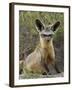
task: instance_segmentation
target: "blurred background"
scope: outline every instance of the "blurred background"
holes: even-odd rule
[[[44,12],[28,11],[19,11],[19,60],[25,60],[26,57],[32,52],[33,52],[39,42],[39,35],[36,29],[35,24],[35,20],[38,18],[39,19],[46,25],[52,24],[56,22],[56,21],[60,21],[60,25],[57,32],[56,33],[54,37],[54,44],[56,57],[59,68],[60,66],[61,71],[64,71],[64,13],[50,12]]]

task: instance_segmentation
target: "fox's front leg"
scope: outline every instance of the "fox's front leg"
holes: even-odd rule
[[[41,74],[43,75],[47,75],[49,72],[48,64],[46,63],[44,59],[42,59],[41,62],[44,69],[45,71]]]

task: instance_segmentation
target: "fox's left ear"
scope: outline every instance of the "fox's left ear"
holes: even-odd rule
[[[58,21],[54,24],[53,24],[52,28],[53,26],[53,31],[57,31],[56,30],[59,26],[60,25],[60,21]]]
[[[36,27],[38,32],[41,32],[44,28],[44,24],[38,19],[36,19],[35,22]]]

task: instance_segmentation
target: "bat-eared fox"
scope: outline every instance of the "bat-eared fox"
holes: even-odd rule
[[[26,60],[24,60],[24,65],[23,65],[26,70],[31,73],[36,73],[44,75],[48,74],[49,70],[48,66],[50,65],[48,64],[52,64],[55,69],[57,73],[61,73],[60,72],[56,64],[55,54],[54,49],[53,42],[53,38],[55,34],[55,31],[56,33],[58,26],[59,28],[60,22],[58,21],[53,24],[47,26],[42,23],[39,19],[36,19],[35,21],[35,25],[37,30],[39,34],[40,39],[40,43],[38,44],[36,48],[32,53],[27,56]]]

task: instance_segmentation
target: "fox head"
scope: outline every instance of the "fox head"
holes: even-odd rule
[[[60,22],[58,21],[53,24],[46,26],[38,19],[37,18],[35,22],[37,30],[38,31],[41,38],[46,41],[50,41],[53,37],[57,29],[60,24]]]

